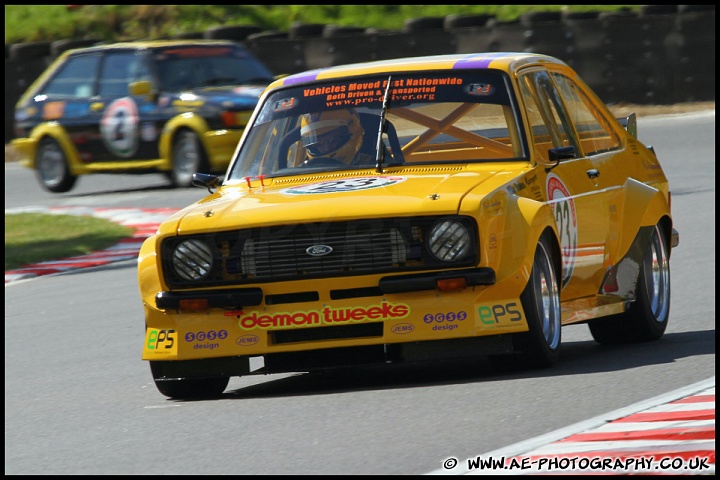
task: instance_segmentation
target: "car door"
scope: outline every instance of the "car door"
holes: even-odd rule
[[[635,159],[637,152],[632,148],[625,148],[619,133],[619,124],[607,111],[601,108],[599,102],[586,85],[560,72],[552,72],[552,76],[561,96],[569,118],[573,125],[584,156],[590,163],[590,168],[596,188],[596,196],[601,197],[602,216],[596,215],[602,244],[605,258],[602,275],[610,265],[611,259],[623,254],[617,251],[619,241],[624,189],[629,178],[639,178],[633,169],[640,163]],[[601,273],[597,271],[596,276],[600,279]]]
[[[53,122],[59,124],[68,136],[80,155],[82,161],[88,161],[83,153],[88,141],[92,138],[96,114],[90,110],[90,104],[96,87],[95,81],[101,62],[101,55],[97,53],[85,53],[70,56],[52,72],[47,82],[35,92],[32,100],[39,113],[38,123]]]
[[[145,57],[136,49],[109,51],[104,54],[99,72],[96,95],[92,98],[89,107],[93,125],[88,125],[91,135],[85,148],[86,155],[94,161],[132,161],[158,158],[157,149],[158,134],[155,124],[151,118],[156,106],[146,97],[132,97],[129,92],[129,83],[150,79],[150,74]]]
[[[532,142],[535,158],[546,167],[538,170],[544,173],[544,180],[541,184],[542,198],[554,210],[562,253],[562,301],[596,295],[604,274],[605,239],[608,226],[608,209],[607,196],[599,186],[596,169],[592,160],[584,155],[582,146],[562,96],[549,72],[543,68],[532,68],[521,72],[518,78],[531,129]],[[554,148],[556,152],[566,152],[557,162],[550,155]]]

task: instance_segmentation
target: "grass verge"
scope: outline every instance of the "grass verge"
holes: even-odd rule
[[[132,236],[134,229],[100,218],[88,216],[63,215],[36,213],[21,213],[19,214],[5,214],[5,271],[16,269],[30,264],[82,255],[105,249],[116,244],[121,240]]]

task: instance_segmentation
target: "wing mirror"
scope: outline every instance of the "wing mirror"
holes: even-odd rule
[[[128,89],[130,94],[134,96],[149,95],[152,93],[152,83],[149,81],[140,81],[136,82],[129,83]]]
[[[194,186],[207,188],[210,194],[214,193],[212,189],[215,188],[216,190],[219,186],[219,176],[210,174],[198,173],[194,173],[192,179],[192,183]]]
[[[548,150],[548,154],[549,160],[555,163],[551,166],[545,168],[546,172],[549,172],[559,164],[561,160],[568,159],[576,158],[576,151],[574,146],[566,146],[564,147],[560,147],[552,148]]]

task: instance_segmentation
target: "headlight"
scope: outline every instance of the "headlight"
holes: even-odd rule
[[[213,266],[213,256],[211,248],[205,242],[195,239],[190,240],[184,240],[177,244],[172,254],[172,264],[174,269],[178,276],[184,280],[191,281],[195,281],[202,280],[210,274]]]
[[[470,250],[472,244],[471,235],[467,228],[462,223],[452,220],[448,220],[439,222],[432,227],[428,240],[428,244],[429,250],[434,257],[441,261],[448,262],[456,262],[466,258]]]

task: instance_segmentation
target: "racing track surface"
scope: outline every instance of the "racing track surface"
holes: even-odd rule
[[[714,422],[715,324],[714,233],[714,113],[639,119],[639,138],[656,147],[673,189],[673,211],[681,242],[672,255],[673,301],[669,329],[661,341],[650,344],[607,348],[596,345],[583,325],[563,330],[563,359],[553,369],[498,376],[483,362],[468,364],[450,362],[419,368],[356,369],[336,374],[304,374],[233,378],[223,398],[215,401],[183,402],[166,400],[154,388],[147,365],[139,359],[143,330],[133,253],[138,239],[117,247],[115,256],[103,253],[33,279],[6,282],[5,363],[5,474],[357,474],[490,473],[467,468],[466,459],[514,457],[525,459],[578,457],[589,444],[606,447],[614,455],[627,455],[629,442],[646,446],[642,459],[674,447],[711,458],[714,472]],[[6,209],[31,207],[59,211],[83,209],[124,222],[137,222],[137,238],[150,233],[153,222],[204,195],[201,189],[167,190],[159,177],[131,178],[104,176],[80,179],[77,191],[55,196],[42,192],[29,171],[6,163]],[[453,457],[461,463],[447,471],[442,463]],[[682,473],[711,473],[693,468]]]

